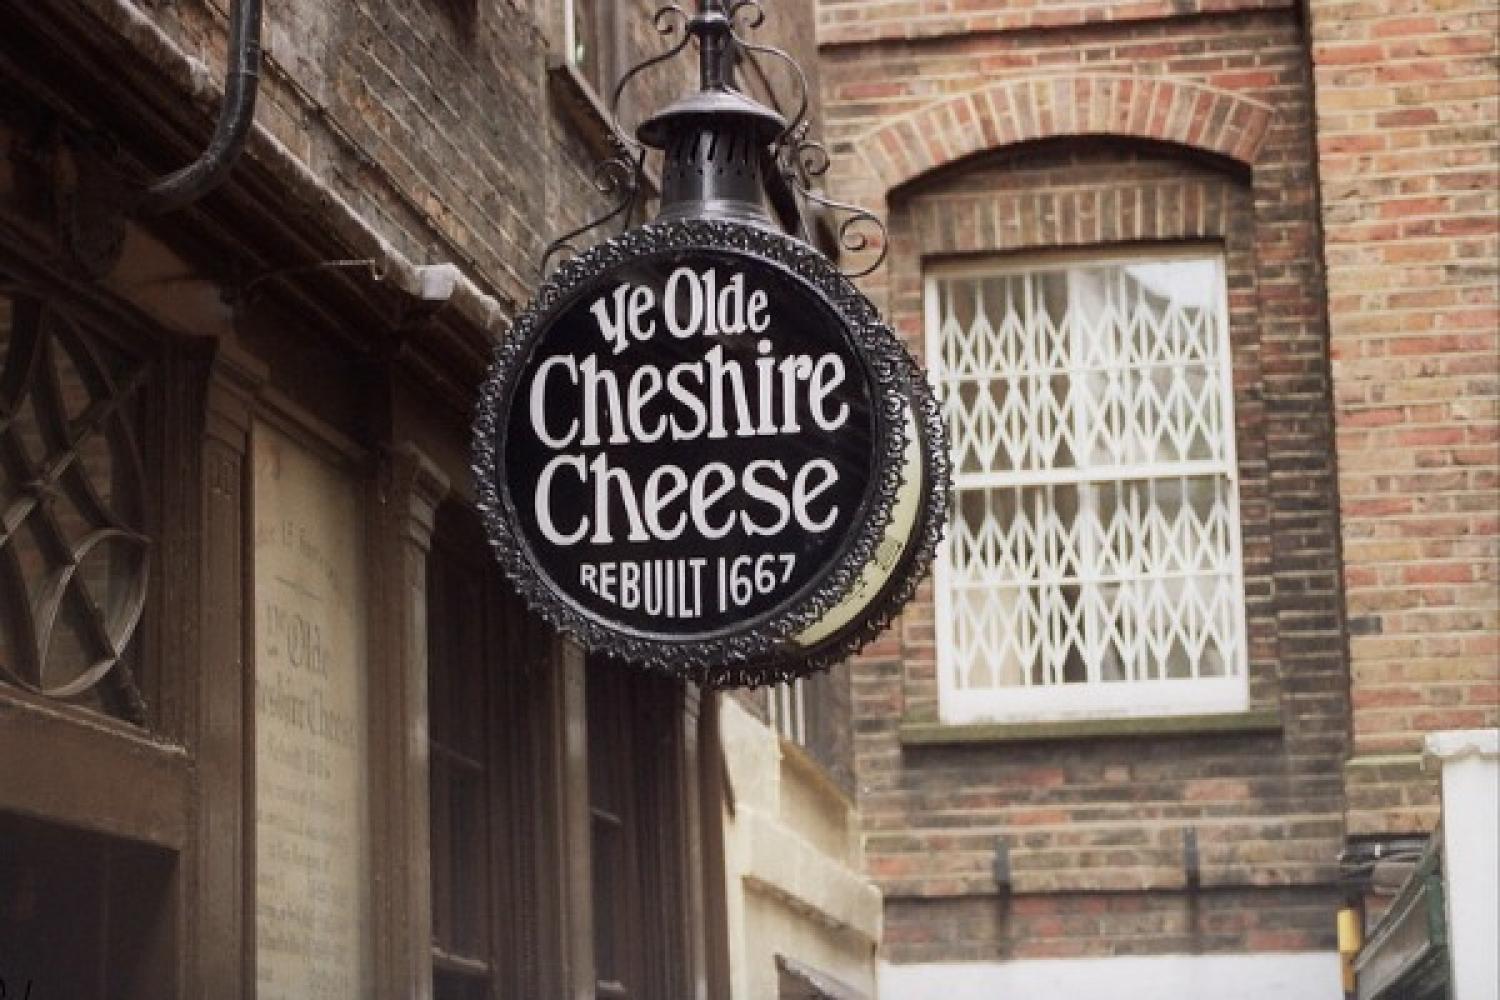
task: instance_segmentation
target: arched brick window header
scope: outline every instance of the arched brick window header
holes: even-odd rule
[[[1269,105],[1229,92],[1193,83],[1128,76],[1095,75],[1037,78],[1000,83],[934,103],[878,127],[853,144],[862,151],[887,192],[974,154],[1024,142],[1072,136],[1101,135],[1132,137],[1185,146],[1221,156],[1250,169],[1266,136],[1273,112]]]

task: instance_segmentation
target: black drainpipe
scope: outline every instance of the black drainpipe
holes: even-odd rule
[[[225,180],[242,150],[253,123],[261,60],[262,0],[233,0],[230,12],[227,66],[223,103],[213,137],[207,147],[196,161],[154,182],[146,191],[138,206],[141,214],[156,215],[182,208],[207,194]]]

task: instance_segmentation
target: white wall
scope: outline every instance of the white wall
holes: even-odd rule
[[[1215,956],[1166,956],[902,965],[881,964],[879,1000],[1131,1000],[1342,1000],[1339,959],[1336,952],[1319,953],[1279,953]]]
[[[1497,829],[1500,825],[1500,731],[1490,729],[1436,732],[1426,737],[1426,761],[1441,767],[1443,861],[1454,1000],[1496,1000],[1500,995],[1500,953],[1495,945],[1500,936],[1500,859],[1497,855]]]

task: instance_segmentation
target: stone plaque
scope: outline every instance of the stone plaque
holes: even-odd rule
[[[361,501],[355,481],[263,423],[254,433],[255,724],[257,997],[261,1000],[354,1000],[369,995],[373,982],[370,931],[367,707]]]

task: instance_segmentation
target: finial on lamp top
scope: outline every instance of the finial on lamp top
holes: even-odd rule
[[[738,90],[733,76],[740,51],[731,17],[719,0],[700,0],[699,13],[688,21],[685,31],[697,40],[699,51],[699,89],[649,117],[637,130],[637,138],[648,147],[665,151],[659,220],[691,218],[726,219],[775,229],[765,196],[764,165],[772,159],[770,148],[788,125],[781,115]]]

